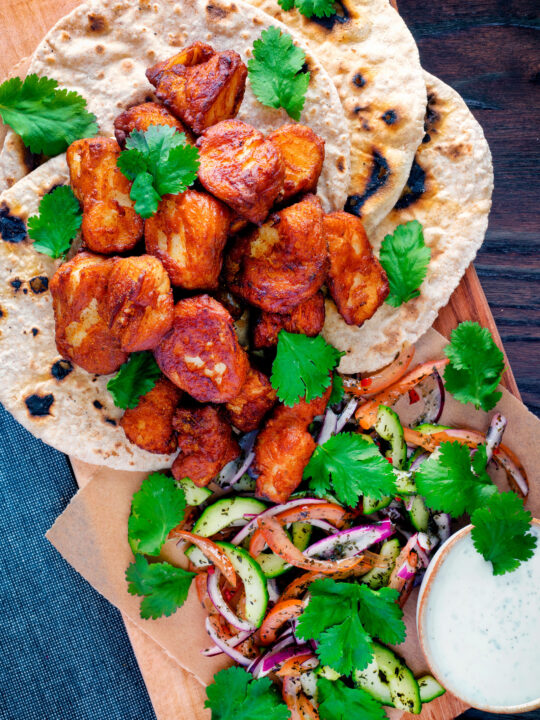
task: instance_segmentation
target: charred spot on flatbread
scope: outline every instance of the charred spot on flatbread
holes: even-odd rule
[[[25,241],[27,237],[27,232],[25,222],[19,217],[11,213],[9,208],[5,202],[0,208],[0,235],[3,241],[16,244]]]
[[[342,155],[337,159],[336,164],[336,166],[338,171],[343,173],[346,169],[345,163],[345,159]]]
[[[1,307],[0,308],[0,319],[6,316],[6,314],[5,310]]]
[[[46,292],[48,289],[49,280],[47,276],[35,276],[29,280],[29,284],[31,289],[34,294],[40,294]]]
[[[343,0],[337,0],[334,4],[335,11],[331,16],[318,18],[313,16],[309,19],[329,31],[333,30],[336,24],[341,25],[346,23],[350,20],[351,16],[350,12]]]
[[[107,30],[108,26],[105,16],[95,13],[89,13],[88,18],[88,27],[89,31],[93,33],[100,34]]]
[[[365,77],[361,72],[357,72],[353,77],[352,81],[353,85],[359,88],[362,88],[366,85],[366,81],[367,82]]]
[[[100,410],[103,408],[103,404],[98,400],[94,400],[93,402],[93,406],[97,409]]]
[[[397,112],[393,109],[388,109],[390,110],[385,111],[381,117],[382,120],[388,125],[393,125],[397,122],[398,118]]]
[[[426,188],[426,173],[415,156],[407,182],[398,201],[395,206],[396,210],[407,208],[420,199],[424,195]]]
[[[105,420],[105,422],[111,425],[116,426],[117,424],[116,420],[112,419],[113,418],[106,417]]]
[[[373,149],[372,156],[372,167],[369,179],[363,194],[350,195],[347,199],[344,210],[360,217],[362,216],[362,207],[368,198],[377,192],[382,187],[386,184],[391,173],[387,160],[377,149]]]
[[[73,370],[73,365],[70,361],[65,359],[62,359],[57,361],[52,365],[51,370],[51,374],[56,380],[61,381],[70,374]]]
[[[14,278],[14,279],[10,281],[10,285],[14,290],[16,294],[20,289],[23,283],[19,278]]]
[[[32,334],[35,338],[39,333],[39,329],[35,327],[31,329]]]
[[[216,20],[220,19],[224,19],[229,13],[228,9],[220,5],[215,2],[210,2],[206,7],[206,11],[210,18]]]
[[[34,417],[41,417],[50,415],[50,409],[55,400],[54,395],[50,393],[42,396],[37,394],[33,394],[26,397],[24,401],[27,407],[29,414]]]

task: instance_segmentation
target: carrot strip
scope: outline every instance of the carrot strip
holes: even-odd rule
[[[397,357],[392,363],[373,375],[359,380],[351,378],[344,378],[344,386],[346,391],[360,397],[370,396],[383,390],[389,386],[397,382],[406,372],[415,354],[415,349],[413,344],[405,343]]]
[[[187,540],[198,547],[201,551],[222,573],[233,589],[237,584],[236,573],[232,564],[224,551],[212,541],[187,531],[175,529],[169,535],[169,537],[179,537]]]
[[[285,662],[282,666],[276,673],[278,676],[283,677],[292,676],[294,677],[299,676],[305,672],[308,669],[302,665],[313,658],[318,665],[318,662],[311,651],[304,654],[291,658]]]
[[[282,626],[287,622],[299,616],[304,611],[304,605],[303,601],[295,599],[286,600],[278,602],[267,614],[259,630],[260,640],[261,645],[270,645],[275,641]]]

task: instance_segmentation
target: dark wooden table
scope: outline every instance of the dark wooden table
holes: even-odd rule
[[[540,0],[397,0],[399,9],[417,41],[423,66],[459,91],[483,127],[492,151],[495,171],[495,189],[488,233],[475,265],[497,324],[523,400],[533,412],[540,416],[540,68]]]

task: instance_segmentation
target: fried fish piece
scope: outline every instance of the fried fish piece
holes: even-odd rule
[[[177,448],[177,441],[175,432],[173,428],[173,417],[183,392],[166,378],[162,376],[157,381],[154,387],[139,399],[138,405],[134,408],[128,408],[120,420],[120,425],[123,429],[129,441],[146,451],[153,453],[166,454],[175,452]]]
[[[323,215],[319,199],[309,194],[305,199],[271,216],[265,224],[251,232],[238,237],[233,243],[225,263],[225,279],[231,290],[248,302],[267,312],[285,314],[289,313],[298,305],[303,303],[316,294],[323,284],[327,269],[328,255],[326,239],[323,230]]]
[[[61,265],[52,278],[49,284],[52,297],[55,322],[56,343],[59,353],[90,373],[107,374],[115,372],[128,358],[128,353],[122,350],[119,339],[110,329],[110,315],[108,307],[107,289],[110,276],[115,264],[115,259],[102,257],[83,252]]]
[[[206,486],[222,469],[225,465],[240,456],[240,448],[232,433],[231,426],[220,409],[208,405],[200,408],[180,408],[176,411],[173,421],[173,426],[178,435],[178,445],[180,452],[173,464],[172,469],[173,476],[178,480],[188,477],[197,485],[201,487]]]
[[[259,473],[256,486],[256,495],[277,503],[285,502],[301,482],[304,470],[316,447],[316,443],[307,429],[315,417],[324,413],[331,393],[330,386],[323,396],[306,403],[303,399],[290,408],[279,404],[256,439],[254,469]]]
[[[318,180],[322,170],[325,153],[325,141],[314,133],[312,129],[304,125],[291,123],[283,125],[268,135],[267,139],[280,148],[285,164],[285,173],[283,190],[280,200],[286,200],[299,193],[315,192]]]
[[[262,312],[255,325],[253,336],[255,348],[271,347],[277,344],[279,331],[283,329],[289,332],[302,334],[313,337],[319,334],[323,328],[325,317],[324,295],[319,291],[312,297],[297,306],[288,314]]]
[[[276,393],[267,376],[257,369],[250,367],[247,374],[246,380],[239,393],[236,397],[225,405],[228,416],[234,426],[243,432],[249,432],[258,428],[264,417],[276,402]]]
[[[143,132],[147,130],[152,125],[158,125],[174,127],[181,133],[186,131],[182,123],[176,118],[163,106],[154,102],[149,102],[133,106],[122,113],[114,120],[115,136],[120,147],[124,149],[127,137],[135,130]]]
[[[196,142],[200,155],[199,180],[206,189],[224,202],[242,217],[256,224],[263,222],[282,189],[285,171],[285,167],[281,153],[278,147],[265,138],[263,134],[250,125],[238,120],[226,120],[207,129]]]
[[[70,173],[70,179],[74,194],[83,206],[82,234],[85,245],[91,251],[104,254],[110,254],[131,250],[143,235],[143,220],[134,211],[134,203],[130,198],[131,183],[115,165],[121,151],[118,143],[113,138],[95,137],[75,141],[68,148],[66,157]]]
[[[169,278],[160,260],[150,255],[144,255],[136,257],[117,258],[109,278],[107,298],[111,332],[119,338],[122,349],[128,352],[148,350],[155,348],[172,326],[174,311],[174,301]]]
[[[330,293],[340,313],[347,324],[360,326],[374,314],[389,294],[389,286],[386,274],[374,254],[360,219],[354,215],[344,212],[335,212],[325,215],[323,222],[329,249],[330,266],[326,282]]]
[[[168,195],[164,196],[155,215],[145,221],[145,240],[147,252],[161,260],[169,275],[173,285],[187,289],[212,289],[217,287],[223,259],[222,255],[227,239],[229,225],[232,213],[223,203],[206,193],[188,189],[180,195]]]
[[[203,43],[197,42],[172,57],[148,69],[146,73],[148,79],[156,88],[157,96],[175,116],[179,118],[197,134],[220,121],[236,116],[244,95],[247,74],[247,70],[238,53],[232,50],[221,52],[215,52],[212,47]]]
[[[224,403],[235,398],[245,381],[249,365],[246,353],[240,346],[234,329],[232,317],[222,305],[207,295],[201,295],[179,301],[175,306],[173,326],[154,352],[156,360],[163,373],[174,383],[200,402]]]

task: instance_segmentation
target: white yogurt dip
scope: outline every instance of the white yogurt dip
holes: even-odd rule
[[[425,601],[420,606],[423,646],[432,670],[449,690],[473,706],[483,708],[508,708],[540,700],[540,546],[536,550],[535,555],[513,572],[497,576],[493,575],[492,566],[475,550],[469,531],[451,546],[438,566],[434,558],[435,573],[430,583],[427,575],[421,592],[427,591]],[[540,526],[535,523],[530,531],[540,538]]]

